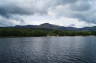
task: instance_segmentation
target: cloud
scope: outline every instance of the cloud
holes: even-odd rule
[[[49,15],[56,16],[60,16],[58,17],[62,16],[66,17],[77,18],[84,21],[89,22],[96,23],[95,19],[96,20],[95,16],[96,18],[96,12],[95,14],[96,10],[95,11],[94,7],[96,4],[93,4],[93,2],[86,0],[79,0],[74,3],[63,5],[62,4],[54,7],[55,8],[50,8],[48,12]],[[91,2],[91,3],[90,4],[90,2]],[[94,5],[94,6],[93,7],[93,5]]]
[[[92,23],[90,23],[83,21],[78,20],[80,19],[75,18],[61,17],[57,18],[49,16],[40,16],[36,15],[32,16],[25,16],[27,15],[20,17],[23,18],[24,21],[25,19],[24,24],[21,25],[35,25],[33,24],[38,25],[45,23],[48,23],[62,26],[69,27],[78,27],[76,28],[88,27],[95,26],[96,24]],[[37,18],[38,16],[38,20]],[[39,21],[39,22],[38,23],[38,21]]]
[[[59,25],[59,22],[61,23],[64,22],[62,23],[66,23],[61,25],[63,25],[63,26],[67,25],[68,22],[68,26],[70,24],[70,26],[74,26],[72,25],[74,24],[75,27],[81,27],[79,26],[84,27],[85,25],[83,24],[88,24],[85,26],[94,26],[91,24],[96,24],[96,9],[95,4],[96,6],[96,0],[0,0],[0,16],[1,14],[0,23],[1,27],[3,24],[8,25],[15,25],[20,24],[20,25],[24,24],[28,24],[29,21],[32,24],[37,24],[43,22],[45,23],[46,22],[54,23]],[[78,22],[82,23],[82,25],[79,25],[77,22],[76,24],[75,21]],[[69,22],[74,22],[74,23],[71,23]],[[41,18],[42,16],[42,20]],[[67,21],[66,19],[67,17]],[[62,22],[61,22],[59,21],[62,21]],[[72,19],[74,20],[71,20]]]
[[[49,4],[50,6],[49,2],[52,0],[15,0],[17,1],[11,0],[0,0],[0,14],[3,15],[10,14],[8,15],[13,14],[26,14],[24,15],[37,13],[41,14],[46,13],[46,9],[47,11]]]
[[[15,0],[17,1],[11,0],[0,0],[0,13],[1,15],[5,15],[6,17],[6,15],[15,14],[26,14],[24,15],[28,14],[32,14],[36,13],[41,14],[47,13],[49,8],[53,8],[54,10],[54,8],[59,6],[60,5],[68,5],[68,3],[71,7],[69,8],[72,8],[74,10],[78,10],[79,11],[80,10],[89,9],[89,5],[90,6],[87,1],[87,0],[86,1],[80,0],[76,1],[78,0]]]
[[[0,16],[0,27],[11,26],[13,26],[17,24],[20,25],[21,22],[19,21],[17,21],[13,19],[8,19],[4,17]]]

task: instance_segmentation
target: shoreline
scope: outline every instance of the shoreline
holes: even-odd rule
[[[81,35],[76,35],[78,36],[12,36],[0,37],[1,38],[19,38],[32,37],[83,37],[92,36],[96,37],[96,35],[89,35],[85,36]]]
[[[29,29],[15,28],[0,28],[0,37],[48,37],[53,36],[57,37],[68,36],[96,36],[96,31],[75,31],[61,30],[56,30],[42,29]]]

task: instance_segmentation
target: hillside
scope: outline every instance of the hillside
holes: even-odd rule
[[[92,27],[87,27],[81,28],[69,27],[60,26],[52,24],[46,23],[39,25],[23,25],[25,26],[17,25],[13,27],[16,28],[37,28],[50,29],[59,30],[63,30],[76,31],[96,31],[96,26]]]

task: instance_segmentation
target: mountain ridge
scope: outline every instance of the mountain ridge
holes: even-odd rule
[[[12,26],[10,27],[19,28],[39,28],[50,29],[61,30],[65,30],[78,31],[96,31],[96,26],[90,27],[79,28],[71,27],[66,27],[53,24],[45,23],[38,25],[20,25]]]

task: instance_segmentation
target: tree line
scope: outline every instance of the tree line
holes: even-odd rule
[[[59,30],[45,29],[35,29],[21,28],[0,28],[0,37],[3,37],[14,36],[18,37],[21,36],[19,37],[24,36],[85,36],[92,35],[96,35],[96,31],[65,31]]]

